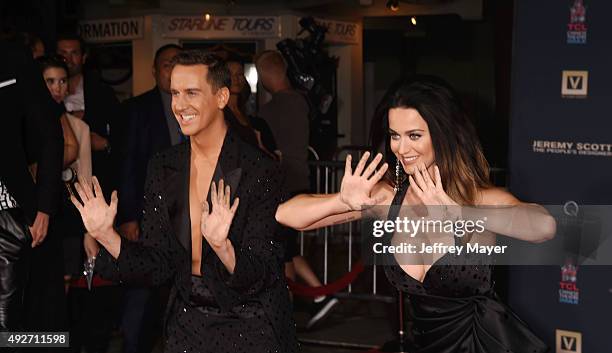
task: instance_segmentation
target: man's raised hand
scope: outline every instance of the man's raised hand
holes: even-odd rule
[[[94,176],[91,183],[81,178],[75,184],[75,188],[81,200],[81,202],[73,195],[71,195],[71,200],[79,212],[87,231],[94,239],[98,240],[106,234],[112,233],[114,220],[117,210],[118,199],[116,190],[112,192],[110,205],[104,198],[98,179]]]

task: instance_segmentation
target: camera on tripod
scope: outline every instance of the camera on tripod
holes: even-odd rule
[[[311,144],[320,154],[327,155],[326,151],[334,152],[337,136],[336,78],[336,71],[338,64],[338,58],[330,56],[323,47],[327,28],[317,22],[311,17],[300,18],[299,23],[302,28],[298,35],[307,32],[307,36],[295,39],[285,39],[276,44],[277,48],[287,63],[287,76],[295,88],[304,92],[310,106],[310,128]]]

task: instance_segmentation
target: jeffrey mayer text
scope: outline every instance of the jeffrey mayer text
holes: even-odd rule
[[[476,253],[489,255],[506,253],[507,245],[481,245],[478,243],[468,243],[464,245],[447,245],[443,243],[438,243],[428,244],[424,243],[418,244],[408,244],[404,243],[397,245],[384,245],[381,243],[375,243],[373,246],[374,253],[379,254],[444,254],[448,253],[460,255],[463,253]]]

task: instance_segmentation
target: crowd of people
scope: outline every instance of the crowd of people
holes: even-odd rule
[[[120,195],[114,226],[125,241],[143,243],[146,239],[142,232],[146,211],[146,179],[152,157],[174,146],[189,145],[195,143],[177,117],[171,85],[171,73],[184,52],[194,54],[175,44],[164,45],[156,51],[153,60],[154,88],[120,103],[110,87],[104,83],[96,72],[85,69],[88,56],[86,45],[75,33],[58,35],[54,52],[46,51],[42,42],[35,36],[26,36],[25,47],[30,49],[33,61],[26,57],[17,61],[30,64],[26,73],[35,85],[38,81],[45,82],[48,93],[34,99],[34,106],[50,96],[49,107],[23,116],[26,120],[38,119],[35,126],[29,127],[25,142],[27,169],[39,192],[50,198],[48,210],[40,210],[32,229],[33,249],[18,262],[26,267],[19,278],[28,279],[12,290],[17,297],[22,290],[25,297],[18,310],[23,313],[23,321],[12,325],[6,321],[6,328],[18,328],[30,331],[71,331],[71,351],[105,352],[114,330],[120,328],[123,338],[123,352],[151,352],[162,333],[163,312],[172,288],[170,279],[154,283],[120,283],[102,277],[103,265],[97,265],[92,279],[83,275],[84,263],[100,258],[100,244],[85,227],[69,197],[77,192],[74,184],[95,178],[109,201],[113,189]],[[258,115],[248,114],[247,104],[251,91],[244,75],[244,62],[238,57],[220,61],[221,77],[228,71],[227,83],[219,80],[218,85],[228,88],[227,101],[218,109],[238,138],[255,147],[292,174],[285,180],[295,184],[288,189],[292,192],[306,191],[308,187],[307,151],[308,141],[308,106],[303,96],[291,88],[286,75],[287,66],[278,51],[264,51],[254,58],[263,85],[272,95],[272,101],[261,108]],[[297,253],[297,232],[287,228],[279,228],[274,235],[283,253],[283,273],[295,281],[296,272],[310,286],[321,286],[319,280],[303,257]],[[315,297],[314,324],[338,302],[335,297]],[[4,203],[4,195],[13,195],[13,185],[3,188],[3,208],[11,209],[28,204],[22,200]],[[43,140],[44,135],[55,131],[38,122],[44,119],[47,124],[58,122],[61,136],[55,135],[52,142]],[[43,152],[62,156],[62,167],[55,166],[52,177],[48,171],[53,159]],[[198,237],[191,246],[194,259],[201,257],[202,239]],[[215,165],[219,157],[219,150],[203,157],[208,166]],[[11,50],[22,53],[21,45],[11,44]],[[2,175],[1,180],[10,185],[12,177]],[[53,187],[52,193],[43,189],[45,182]],[[193,274],[201,271],[194,260]],[[196,113],[207,107],[190,107]],[[292,110],[292,120],[282,118]],[[42,236],[34,232],[40,227]],[[288,138],[283,131],[292,131]],[[56,148],[63,145],[63,153]],[[26,217],[25,224],[33,223]],[[216,53],[222,57],[228,53]],[[188,97],[195,95],[189,90]]]
[[[175,44],[161,46],[155,53],[152,70],[156,85],[151,90],[120,103],[109,86],[94,73],[84,69],[88,56],[85,44],[76,34],[58,35],[54,55],[43,49],[40,41],[30,40],[31,53],[2,40],[0,98],[12,119],[2,119],[2,171],[0,175],[0,283],[0,329],[10,331],[70,331],[70,351],[105,352],[115,327],[122,327],[124,352],[150,352],[160,336],[166,352],[243,352],[296,352],[298,348],[291,301],[285,279],[298,276],[313,288],[322,284],[297,249],[297,232],[361,218],[365,205],[461,205],[462,212],[453,216],[467,218],[488,217],[487,232],[538,242],[554,236],[555,221],[540,206],[522,203],[506,191],[492,186],[488,179],[488,167],[471,122],[467,119],[453,90],[437,78],[421,77],[400,81],[391,87],[379,106],[373,125],[373,151],[381,152],[369,163],[367,152],[354,169],[349,155],[339,194],[310,196],[307,158],[308,134],[308,104],[302,94],[291,87],[282,54],[266,50],[253,58],[261,84],[272,96],[253,116],[245,109],[250,93],[241,60],[199,50],[186,50]],[[515,352],[544,352],[546,347],[495,295],[489,266],[462,266],[468,271],[450,271],[448,264],[464,260],[446,256],[440,261],[415,265],[400,261],[385,270],[392,284],[413,298],[418,351]],[[320,309],[307,324],[312,326],[339,301],[331,295],[314,298]],[[477,205],[507,205],[507,213],[488,213]],[[93,279],[83,275],[84,262],[95,263]],[[484,321],[483,326],[497,330],[474,329],[474,321]],[[491,241],[491,235],[485,239],[455,239],[451,241]],[[460,323],[450,313],[462,311]],[[514,227],[507,227],[506,217],[514,219]]]

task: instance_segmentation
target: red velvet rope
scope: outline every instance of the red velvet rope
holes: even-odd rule
[[[97,275],[94,275],[92,282],[92,287],[109,286],[116,285],[116,283],[109,281],[103,279]],[[85,277],[86,276],[80,276],[80,277],[76,279],[72,279],[71,283],[70,284],[71,287],[82,288],[87,288],[87,281]]]
[[[357,278],[357,277],[364,269],[364,264],[360,261],[353,266],[352,270],[337,280],[324,286],[316,287],[312,287],[297,283],[287,278],[288,285],[292,293],[296,295],[308,297],[317,297],[336,293],[345,288]]]

